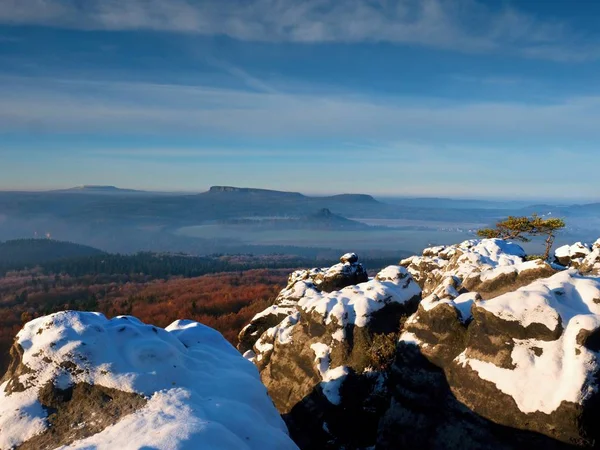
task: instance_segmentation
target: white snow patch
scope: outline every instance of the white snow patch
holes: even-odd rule
[[[348,368],[345,366],[340,366],[336,368],[328,370],[321,383],[322,390],[329,402],[335,405],[339,405],[341,401],[340,389],[342,384],[349,372]]]
[[[437,295],[433,294],[422,300],[420,304],[425,311],[429,311],[440,305],[445,304],[452,306],[458,310],[460,316],[460,320],[464,323],[468,321],[472,317],[471,310],[471,306],[481,298],[477,292],[468,292],[459,295],[455,298],[444,298],[440,299]]]
[[[401,335],[399,339],[399,342],[403,342],[409,344],[419,346],[423,343],[422,342],[415,334],[407,331],[404,331]]]
[[[577,343],[577,337],[581,330],[594,330],[600,327],[600,306],[597,302],[600,297],[600,278],[584,277],[572,269],[537,281],[512,293],[508,293],[490,300],[480,302],[479,306],[505,320],[517,321],[524,327],[533,323],[541,323],[553,331],[560,320],[564,329],[559,339],[552,341],[532,339],[522,340],[514,339],[514,348],[511,355],[515,369],[505,369],[490,363],[471,358],[464,352],[455,359],[457,363],[470,366],[481,378],[495,383],[499,390],[513,397],[520,410],[526,413],[540,411],[548,414],[556,410],[563,401],[581,403],[591,392],[598,389],[592,376],[598,368],[598,354]],[[534,351],[541,353],[538,357]]]
[[[329,293],[316,292],[299,300],[298,305],[307,312],[315,312],[323,316],[326,324],[330,324],[335,317],[337,324],[341,327],[351,324],[361,327],[368,325],[371,314],[391,303],[405,303],[421,293],[419,286],[412,278],[406,269],[400,266],[389,266],[380,272],[375,278],[363,283],[346,287],[340,290]]]
[[[311,345],[311,347],[315,354],[315,362],[317,366],[317,369],[323,381],[320,383],[323,393],[330,403],[338,406],[341,402],[341,398],[339,390],[346,376],[349,372],[348,368],[344,366],[340,366],[330,370],[330,355],[331,349],[328,345],[321,343],[315,343]]]
[[[589,245],[581,242],[577,242],[576,244],[570,245],[567,244],[556,249],[555,254],[556,257],[569,257],[571,258],[576,256],[579,257],[584,257],[591,253],[591,249]]]

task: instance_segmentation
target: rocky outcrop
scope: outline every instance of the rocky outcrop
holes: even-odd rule
[[[388,405],[386,382],[386,369],[394,357],[398,333],[405,318],[416,310],[421,290],[405,268],[398,266],[388,267],[369,280],[356,255],[349,253],[341,257],[341,263],[328,269],[314,269],[296,272],[291,275],[289,284],[280,294],[275,305],[252,319],[251,326],[267,316],[279,315],[282,310],[288,313],[279,323],[263,331],[245,356],[255,362],[261,373],[261,378],[276,406],[286,419],[292,435],[303,448],[349,448],[370,446],[374,443],[379,419]],[[240,339],[244,339],[248,332],[242,332]]]
[[[600,238],[593,245],[583,244],[579,242],[571,246],[567,245],[558,248],[555,253],[555,259],[557,263],[566,267],[578,269],[581,273],[589,275],[600,275]]]
[[[185,449],[208,448],[240,449],[297,448],[288,436],[286,428],[258,379],[258,372],[217,332],[196,322],[178,321],[164,329],[144,324],[132,317],[124,316],[109,320],[97,313],[63,312],[30,321],[18,334],[12,352],[13,361],[0,384],[0,449],[53,449],[65,446],[72,448],[176,448]]]
[[[421,303],[416,314],[407,320],[401,342],[416,346],[421,355],[444,371],[449,388],[456,399],[475,413],[496,423],[522,430],[534,431],[568,444],[593,446],[598,438],[595,426],[590,418],[598,418],[598,377],[600,370],[598,359],[600,328],[600,280],[583,276],[573,270],[556,274],[490,300],[482,300],[477,294],[464,294],[453,300],[435,300],[430,297]]]
[[[371,280],[327,293],[318,290],[305,274],[291,279],[278,301],[290,309],[276,319],[280,322],[262,331],[246,355],[258,366],[263,380],[278,409],[283,413],[291,434],[301,448],[354,449],[372,447],[379,450],[402,448],[444,449],[449,448],[474,449],[500,448],[560,449],[595,446],[598,438],[594,424],[598,417],[598,357],[600,349],[600,280],[583,267],[595,267],[594,249],[580,262],[579,271],[565,270],[538,259],[528,261],[522,248],[515,244],[493,239],[466,241],[458,245],[425,249],[422,255],[403,260],[400,267],[388,267]]]
[[[340,258],[340,263],[331,267],[319,268],[314,268],[306,270],[298,270],[289,275],[287,287],[282,290],[275,300],[273,305],[254,317],[250,323],[240,331],[238,349],[243,353],[252,351],[252,347],[265,331],[273,327],[290,315],[297,311],[297,303],[301,298],[314,294],[323,292],[328,293],[352,285],[368,281],[368,275],[366,270],[358,261],[358,256],[353,253],[347,253]]]
[[[556,263],[566,267],[576,268],[580,266],[583,261],[591,252],[591,246],[582,242],[578,242],[572,245],[565,245],[556,249],[554,254]]]
[[[482,240],[469,240],[457,245],[426,248],[421,256],[414,256],[403,260],[399,263],[408,269],[423,290],[423,298],[435,293],[439,297],[456,297],[462,293],[476,291],[484,298],[491,298],[516,289],[542,277],[547,277],[555,273],[556,269],[540,259],[527,262],[525,251],[517,244],[497,239],[486,239]]]

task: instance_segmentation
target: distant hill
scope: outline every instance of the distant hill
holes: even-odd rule
[[[0,242],[0,264],[5,265],[35,265],[60,260],[72,258],[100,255],[104,253],[100,250],[92,247],[68,242],[45,239],[19,239],[4,242]]]
[[[349,219],[337,214],[332,213],[328,208],[322,208],[315,212],[298,217],[275,217],[239,218],[224,220],[220,222],[229,225],[241,225],[249,229],[294,230],[308,229],[319,230],[325,229],[348,230],[367,229],[372,227],[357,221]]]
[[[312,213],[299,221],[307,226],[317,228],[348,229],[364,229],[369,228],[369,226],[357,221],[349,219],[337,214],[332,213],[328,208],[323,208],[313,214]]]
[[[306,196],[297,192],[292,192],[253,188],[248,188],[228,186],[213,186],[206,192],[199,195],[230,194],[237,194],[261,196],[270,196],[295,198],[304,197]]]
[[[145,193],[146,191],[119,188],[115,186],[107,185],[84,185],[71,188],[51,191],[57,193],[84,193],[109,194],[136,193]]]
[[[322,196],[321,200],[327,200],[335,202],[360,203],[376,203],[374,204],[380,203],[375,198],[370,195],[364,194],[339,194],[331,196],[323,197]]]

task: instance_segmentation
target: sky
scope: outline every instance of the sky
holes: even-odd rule
[[[376,195],[442,196],[447,197],[600,200],[600,150],[600,2],[589,0],[304,0],[0,0],[0,190],[51,189],[90,184],[173,191],[201,191],[212,185],[247,186],[315,193],[368,193]]]

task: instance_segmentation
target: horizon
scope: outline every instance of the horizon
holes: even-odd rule
[[[292,193],[298,193],[305,196],[314,197],[323,197],[339,195],[367,195],[381,201],[389,200],[412,199],[433,199],[457,201],[466,201],[508,203],[525,203],[532,206],[537,202],[549,204],[555,206],[600,203],[600,197],[579,198],[533,197],[473,196],[457,196],[405,194],[374,194],[367,192],[351,192],[335,191],[325,192],[295,191],[257,186],[239,186],[219,184],[202,187],[195,190],[154,190],[150,188],[127,186],[119,186],[103,184],[85,184],[75,186],[69,184],[48,189],[41,188],[21,189],[0,189],[0,193],[38,193],[72,191],[87,189],[96,189],[100,188],[115,189],[119,191],[136,191],[141,193],[156,194],[189,195],[195,195],[205,193],[214,187],[228,187],[238,189],[250,189]]]
[[[600,33],[593,20],[600,12],[600,2],[578,8],[566,0],[549,3],[489,0],[397,0],[378,4],[364,0],[348,2],[236,1],[226,7],[215,0],[175,0],[166,5],[159,2],[47,0],[42,9],[36,0],[19,0],[0,4],[0,190],[51,190],[86,184],[107,184],[154,191],[197,192],[210,185],[253,186],[311,194],[366,193],[377,196],[542,200],[569,202],[599,201],[600,181],[585,169],[600,164],[597,143],[600,139],[600,92],[596,82],[600,61]]]

